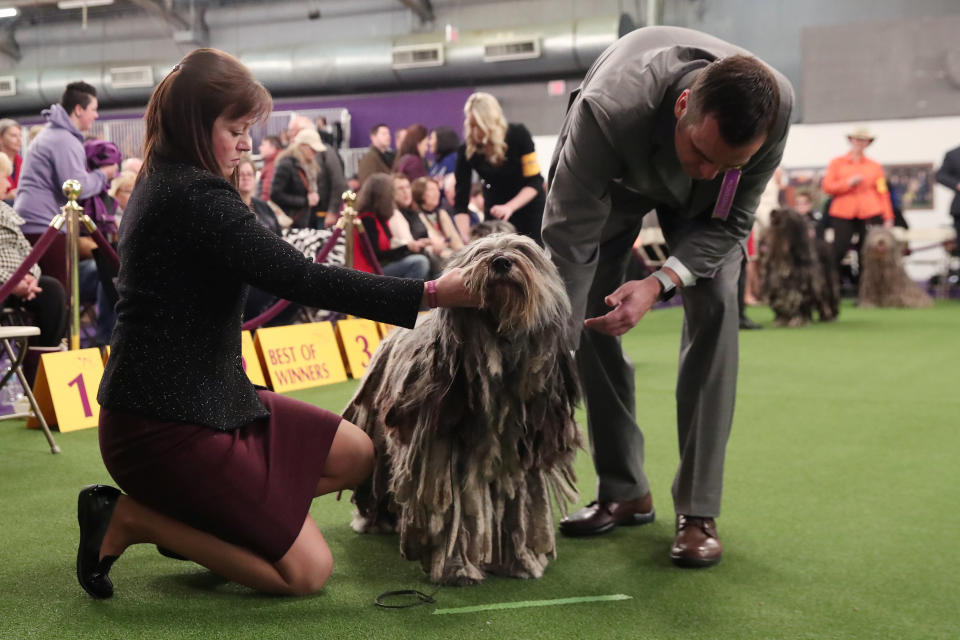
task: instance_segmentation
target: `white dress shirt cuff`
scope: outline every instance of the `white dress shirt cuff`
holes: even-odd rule
[[[673,270],[679,277],[684,287],[694,285],[696,278],[682,262],[674,256],[670,256],[662,266]]]

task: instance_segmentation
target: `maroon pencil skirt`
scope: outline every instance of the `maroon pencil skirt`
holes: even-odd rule
[[[101,408],[99,427],[100,447],[105,466],[121,489],[140,503],[195,528],[252,551],[271,562],[277,562],[290,548],[303,527],[341,417],[324,409],[268,391],[257,392],[272,415],[226,433],[206,426],[152,419],[122,411]]]

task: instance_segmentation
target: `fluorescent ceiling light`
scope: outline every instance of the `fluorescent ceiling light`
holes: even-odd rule
[[[86,7],[104,6],[113,4],[115,0],[61,0],[57,2],[58,8],[62,10],[74,9]]]
[[[0,7],[0,19],[7,18],[16,17],[19,13],[18,8],[14,7]]]

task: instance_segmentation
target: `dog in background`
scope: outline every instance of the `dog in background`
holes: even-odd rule
[[[514,225],[507,221],[496,219],[488,219],[472,227],[470,231],[470,241],[489,236],[495,233],[516,233],[516,229]]]
[[[482,581],[487,573],[538,579],[556,550],[551,496],[563,514],[577,498],[573,461],[582,441],[573,413],[580,394],[574,361],[564,339],[571,312],[564,285],[545,252],[530,239],[514,234],[494,234],[470,243],[452,258],[449,267],[463,267],[466,286],[481,297],[480,309],[437,309],[425,316],[413,331],[395,330],[381,343],[343,416],[365,430],[374,442],[377,460],[373,475],[352,496],[359,511],[351,526],[360,533],[398,529],[402,556],[419,562],[434,583],[470,584]]]
[[[761,288],[775,314],[774,324],[778,326],[796,327],[803,326],[812,320],[815,310],[820,321],[831,321],[837,317],[839,310],[839,284],[837,275],[832,267],[832,250],[824,241],[817,239],[809,220],[802,214],[790,209],[777,209],[771,212],[770,224],[764,235],[765,252],[761,259]]]
[[[932,298],[907,276],[902,262],[903,248],[889,229],[881,226],[872,226],[868,232],[863,246],[858,305],[863,308],[880,307],[895,307],[918,308],[932,306]]]

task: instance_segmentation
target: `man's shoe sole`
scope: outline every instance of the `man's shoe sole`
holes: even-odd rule
[[[671,555],[671,559],[675,566],[686,568],[699,568],[697,569],[707,568],[717,564],[721,561],[722,556],[712,559],[690,558],[682,556],[677,556]]]

